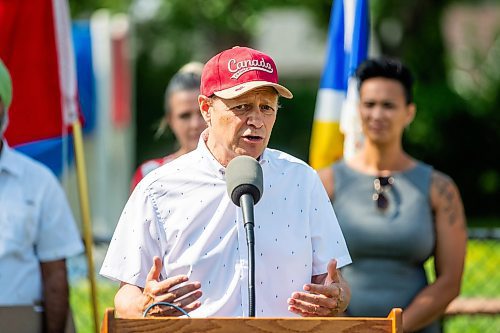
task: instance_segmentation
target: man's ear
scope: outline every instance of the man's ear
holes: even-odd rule
[[[211,113],[212,109],[211,102],[209,97],[203,95],[199,95],[198,98],[199,105],[201,113],[204,119],[208,126],[210,126],[211,122]]]

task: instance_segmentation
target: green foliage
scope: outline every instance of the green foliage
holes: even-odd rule
[[[277,120],[274,127],[269,146],[278,149],[285,151],[303,160],[308,160],[309,144],[315,105],[315,100],[319,82],[311,80],[288,80],[283,83],[295,94],[293,100],[280,99],[281,108],[278,113]]]
[[[500,116],[498,112],[493,111],[477,113],[469,103],[452,91],[444,81],[440,81],[427,85],[417,84],[415,95],[417,106],[417,115],[407,132],[405,138],[405,146],[412,155],[427,162],[436,168],[450,175],[456,182],[460,190],[468,216],[498,216],[498,203],[500,191],[499,177],[500,163],[499,155],[493,147],[500,142]]]
[[[83,1],[79,0],[68,0],[72,17],[77,18],[88,18],[95,10],[103,8],[118,12],[126,12],[130,4],[131,0],[87,0]]]

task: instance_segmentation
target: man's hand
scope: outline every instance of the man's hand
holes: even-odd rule
[[[288,300],[289,305],[288,310],[305,317],[321,317],[334,316],[344,311],[347,306],[349,293],[347,285],[336,268],[337,264],[336,260],[332,259],[328,264],[327,269],[327,274],[313,277],[313,283],[304,285],[304,292],[294,292]]]
[[[200,282],[191,282],[183,284],[188,281],[188,277],[184,275],[180,275],[168,278],[162,281],[158,281],[162,267],[162,263],[160,258],[156,256],[153,259],[153,264],[147,277],[145,287],[143,291],[143,310],[153,303],[162,302],[166,302],[171,303],[181,308],[187,312],[193,311],[201,306],[201,302],[197,301],[202,295]],[[154,307],[148,312],[148,316],[179,316],[183,314],[174,308],[167,306],[159,305]],[[184,284],[181,286],[177,285]]]

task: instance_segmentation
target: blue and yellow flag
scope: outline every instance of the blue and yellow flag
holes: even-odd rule
[[[344,135],[341,131],[340,126],[341,113],[343,108],[348,111],[344,104],[347,94],[349,78],[352,77],[357,67],[367,57],[370,26],[368,0],[336,0],[333,4],[330,19],[326,58],[316,102],[314,119],[311,138],[309,164],[316,169],[325,167],[342,157],[344,150]],[[355,89],[355,84],[349,84],[350,88]]]

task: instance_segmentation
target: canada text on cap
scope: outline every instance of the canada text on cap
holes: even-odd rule
[[[226,99],[230,99],[235,98],[255,88],[269,86],[275,88],[280,96],[290,99],[293,97],[292,93],[286,88],[278,83],[278,75],[276,66],[271,57],[266,54],[248,47],[241,47],[237,46],[219,53],[209,60],[205,65],[202,74],[200,90],[201,94],[209,97],[213,95]]]

